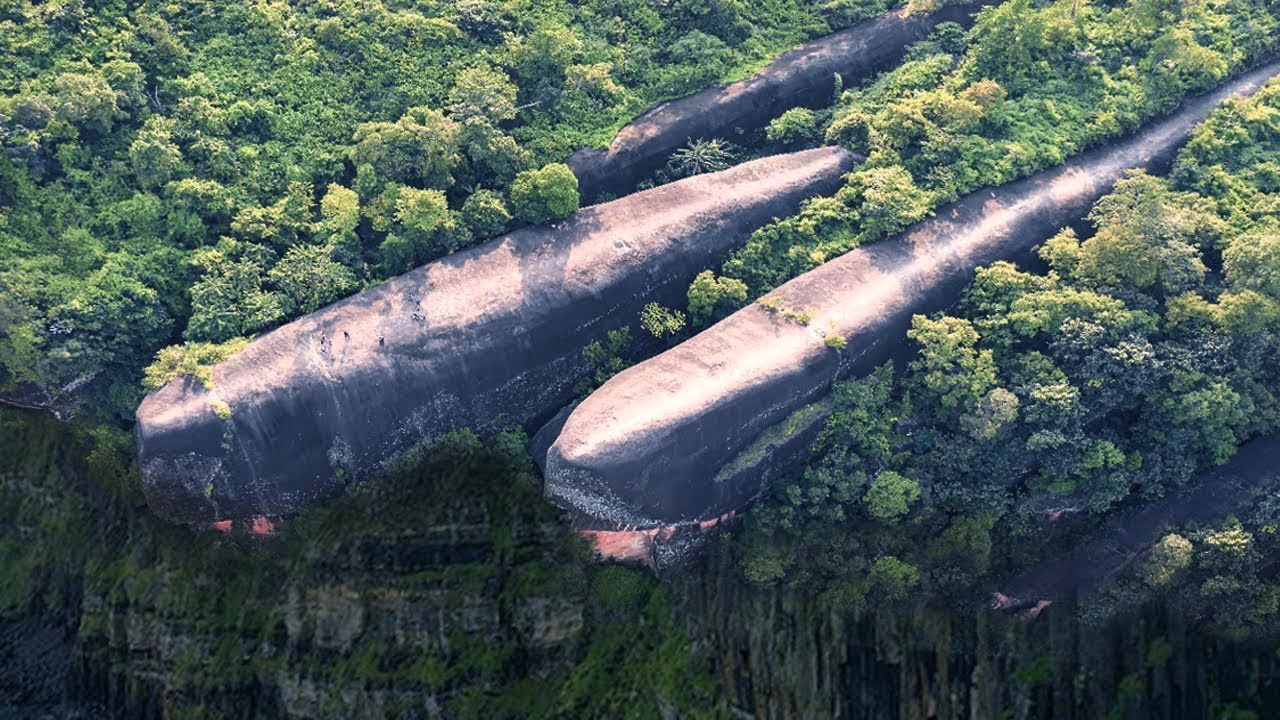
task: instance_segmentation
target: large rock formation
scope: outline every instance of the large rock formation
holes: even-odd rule
[[[797,106],[813,107],[830,103],[837,73],[850,85],[894,65],[903,57],[909,45],[926,37],[940,23],[948,21],[969,24],[978,7],[996,4],[998,0],[976,0],[947,6],[929,14],[908,14],[902,9],[830,35],[776,57],[765,69],[743,81],[709,88],[695,94],[654,106],[620,131],[606,152],[586,148],[573,154],[567,162],[577,176],[583,197],[590,199],[602,194],[623,195],[667,162],[672,153],[693,139],[723,138],[736,139],[736,133],[756,131],[784,111]]]
[[[903,335],[912,315],[940,310],[955,302],[977,267],[1000,259],[1019,260],[1058,228],[1081,217],[1130,168],[1157,168],[1170,161],[1193,127],[1228,95],[1250,93],[1280,70],[1280,63],[1273,63],[1228,82],[1210,94],[1186,101],[1175,113],[1131,137],[1083,155],[1068,164],[994,190],[975,193],[939,210],[934,219],[918,224],[899,237],[855,250],[783,285],[759,303],[746,308],[672,350],[618,374],[574,409],[544,459],[547,494],[557,502],[596,520],[584,527],[642,529],[718,517],[751,501],[782,469],[796,466],[771,459],[769,472],[756,463],[734,461],[775,424],[825,394],[836,379],[864,375],[903,346]],[[840,352],[827,346],[824,335],[842,334],[848,343]],[[812,316],[806,325],[790,318],[801,310]]]
[[[1153,501],[1112,520],[1090,540],[1069,553],[1026,568],[1004,583],[1002,591],[993,594],[993,608],[1015,612],[1042,603],[1066,599],[1092,591],[1132,562],[1158,540],[1163,532],[1193,523],[1204,525],[1219,522],[1244,509],[1263,492],[1276,487],[1280,480],[1280,433],[1273,433],[1244,444],[1230,461],[1205,473],[1192,483],[1192,490]]]
[[[581,349],[610,330],[632,323],[645,302],[680,303],[695,274],[713,265],[769,219],[794,213],[804,198],[833,191],[854,162],[849,152],[824,148],[754,161],[721,173],[696,177],[581,211],[561,222],[523,229],[415,270],[272,331],[213,369],[210,389],[191,378],[179,378],[148,396],[137,410],[137,442],[144,491],[153,510],[178,521],[203,522],[291,513],[309,500],[339,492],[347,481],[373,474],[414,443],[454,428],[469,427],[484,432],[545,419],[568,402],[588,372]]]

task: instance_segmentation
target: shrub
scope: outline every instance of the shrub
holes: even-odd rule
[[[537,170],[524,171],[518,174],[512,184],[510,192],[511,207],[516,217],[527,223],[538,223],[568,216],[579,208],[578,180],[567,165],[554,163]]]
[[[689,287],[687,294],[689,315],[694,324],[701,324],[713,319],[719,314],[742,306],[747,300],[747,287],[741,280],[723,277],[718,279],[712,271],[707,270],[700,273]]]
[[[180,376],[190,376],[195,378],[207,389],[212,389],[211,369],[213,365],[226,359],[249,344],[249,338],[234,338],[222,343],[189,342],[165,348],[158,353],[154,362],[146,368],[144,375],[144,386],[150,389],[157,389]]]
[[[657,338],[676,335],[685,327],[686,321],[685,314],[677,310],[668,309],[656,303],[649,303],[643,309],[640,314],[642,328]]]
[[[766,137],[771,142],[776,142],[785,145],[797,145],[813,141],[818,133],[818,123],[816,114],[810,109],[798,107],[786,111],[780,116],[772,120],[766,130]]]

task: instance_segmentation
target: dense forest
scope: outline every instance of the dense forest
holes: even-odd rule
[[[832,3],[689,1],[665,3],[506,3],[482,1],[464,3],[297,5],[282,3],[147,4],[10,3],[0,28],[10,62],[0,73],[0,139],[5,149],[0,190],[0,298],[5,335],[0,344],[0,387],[34,386],[42,399],[78,399],[107,422],[126,423],[141,396],[143,372],[162,348],[177,346],[161,359],[172,368],[224,355],[217,346],[266,329],[441,255],[523,224],[566,215],[579,207],[575,179],[560,162],[577,147],[605,144],[616,129],[650,103],[748,73],[781,50],[884,10],[879,0]]]
[[[482,438],[464,428],[416,447],[385,477],[283,522],[264,538],[191,532],[150,515],[141,496],[130,428],[142,395],[181,374],[200,376],[256,335],[423,264],[521,227],[570,216],[583,202],[565,158],[581,147],[605,147],[619,128],[655,103],[750,75],[777,53],[903,5],[885,0],[715,0],[179,3],[10,0],[0,6],[0,294],[0,396],[58,414],[3,409],[0,430],[0,717],[421,717],[984,717],[1262,717],[1275,695],[1280,614],[1280,496],[1273,489],[1224,517],[1161,530],[1158,541],[1113,576],[1028,623],[983,609],[999,580],[1084,544],[1109,522],[1156,499],[1179,498],[1247,441],[1280,429],[1280,81],[1250,98],[1229,101],[1198,128],[1168,173],[1131,172],[1076,225],[1041,240],[1037,263],[981,267],[956,308],[913,319],[909,359],[837,385],[810,464],[776,485],[694,559],[666,573],[589,562],[590,550],[542,498],[525,428]],[[835,76],[829,105],[788,109],[761,131],[691,139],[644,187],[777,153],[835,143],[866,157],[840,190],[754,232],[724,263],[700,273],[681,308],[651,304],[625,329],[585,349],[597,387],[628,365],[683,341],[791,279],[861,245],[886,239],[965,194],[1021,178],[1143,127],[1194,94],[1275,56],[1280,8],[1268,0],[1009,0],[980,11],[971,30],[946,22],[887,73],[848,88]],[[905,11],[927,12],[943,3],[911,0]]]

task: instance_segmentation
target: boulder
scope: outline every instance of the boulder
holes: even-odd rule
[[[1080,156],[1065,165],[992,190],[979,191],[939,210],[933,219],[915,225],[900,236],[850,252],[779,287],[764,298],[678,346],[613,377],[571,412],[543,460],[546,493],[556,502],[594,520],[581,527],[645,529],[721,516],[754,500],[776,477],[796,469],[808,444],[778,442],[755,463],[748,452],[767,430],[827,394],[833,381],[864,375],[905,348],[904,335],[913,314],[939,311],[956,302],[978,267],[1000,260],[1025,260],[1039,242],[1080,217],[1131,168],[1159,169],[1169,163],[1192,129],[1228,95],[1250,93],[1280,71],[1280,63],[1273,63],[1235,78],[1209,94],[1185,101],[1177,111],[1136,134]],[[836,351],[823,340],[828,334],[842,335],[848,345]],[[812,317],[805,323],[795,320],[802,312]]]
[[[901,9],[827,36],[783,54],[750,78],[731,84],[715,86],[689,96],[655,105],[619,131],[607,151],[580,149],[566,161],[577,177],[582,196],[591,200],[601,195],[618,196],[632,191],[637,183],[665,165],[672,153],[694,139],[721,138],[736,141],[740,135],[756,131],[787,110],[796,106],[815,107],[831,103],[835,89],[835,75],[839,75],[850,85],[898,64],[911,43],[924,39],[940,23],[949,21],[969,25],[978,7],[995,4],[997,0],[979,0],[948,5],[930,14],[910,14]]]
[[[408,447],[452,429],[469,427],[482,433],[545,420],[571,400],[590,371],[581,350],[611,330],[633,323],[647,301],[682,306],[689,283],[773,218],[794,213],[805,198],[834,191],[853,164],[853,155],[839,148],[822,148],[757,160],[720,173],[699,176],[583,210],[560,222],[525,228],[412,271],[269,332],[214,368],[209,388],[190,377],[179,378],[147,396],[137,410],[136,435],[144,493],[155,512],[181,522],[209,522],[292,513],[311,500],[339,493],[348,482],[377,474]]]

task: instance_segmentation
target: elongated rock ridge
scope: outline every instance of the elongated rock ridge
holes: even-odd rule
[[[1066,599],[1078,594],[1086,595],[1100,586],[1156,543],[1163,533],[1193,522],[1203,525],[1222,521],[1234,513],[1241,512],[1262,493],[1280,484],[1280,432],[1258,438],[1241,446],[1234,457],[1225,464],[1207,472],[1192,482],[1189,492],[1162,498],[1115,518],[1094,537],[1067,554],[1028,567],[1006,581],[1001,592],[993,593],[993,609],[1017,612],[1036,607],[1041,603]]]
[[[311,500],[340,492],[347,482],[377,473],[413,444],[463,426],[484,432],[545,420],[570,401],[589,371],[581,350],[611,330],[634,322],[645,302],[678,303],[697,273],[714,265],[756,229],[776,217],[793,214],[805,198],[833,192],[854,163],[852,154],[838,148],[822,148],[750,162],[720,173],[695,177],[583,210],[561,222],[522,229],[415,270],[269,332],[213,369],[210,389],[190,377],[179,378],[147,396],[137,410],[136,433],[143,487],[150,506],[159,514],[184,522],[208,522],[292,513]]]
[[[667,162],[672,153],[693,139],[736,138],[735,132],[754,132],[788,109],[799,106],[813,107],[829,103],[833,98],[835,74],[851,84],[897,64],[911,44],[923,39],[942,22],[971,23],[975,12],[983,6],[997,4],[999,0],[976,0],[967,3],[949,5],[929,14],[908,14],[902,9],[824,37],[777,57],[760,72],[743,81],[714,87],[652,107],[620,131],[606,152],[587,148],[576,152],[566,161],[579,180],[582,196],[591,199],[603,194],[623,195]]]
[[[796,466],[773,455],[767,468],[740,460],[742,452],[783,419],[826,394],[834,380],[865,375],[904,347],[904,334],[912,315],[942,310],[956,301],[978,267],[999,260],[1024,260],[1043,239],[1081,216],[1131,168],[1159,169],[1168,165],[1193,128],[1228,96],[1251,93],[1280,71],[1278,61],[1232,79],[1211,93],[1184,102],[1174,113],[1130,137],[1082,155],[1068,164],[992,190],[977,192],[939,210],[933,219],[917,224],[898,237],[852,251],[770,292],[775,311],[754,303],[671,350],[617,374],[571,412],[543,461],[546,492],[554,501],[580,514],[580,527],[605,529],[657,527],[718,517],[749,503],[778,475]],[[824,334],[841,334],[848,343],[840,352],[826,346]],[[789,318],[787,310],[808,312],[812,319],[805,325]]]

